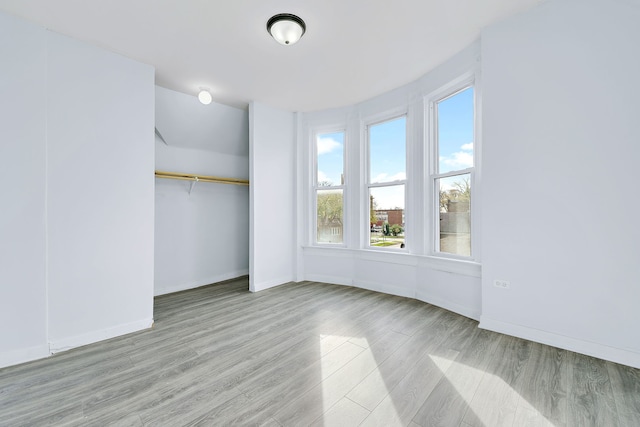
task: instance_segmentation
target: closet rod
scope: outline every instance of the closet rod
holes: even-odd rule
[[[249,185],[249,181],[241,179],[220,177],[203,175],[196,175],[192,174],[171,172],[161,171],[155,170],[155,176],[159,178],[185,180],[201,182],[208,182],[225,184],[244,185]]]

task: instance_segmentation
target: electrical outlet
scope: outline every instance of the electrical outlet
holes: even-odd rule
[[[494,286],[498,288],[505,289],[509,289],[510,287],[510,282],[505,280],[495,280],[494,282]]]

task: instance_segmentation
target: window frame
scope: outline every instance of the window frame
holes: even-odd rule
[[[312,128],[310,134],[311,138],[312,154],[311,201],[312,210],[311,221],[312,225],[311,236],[311,245],[318,247],[347,247],[347,198],[348,188],[347,167],[348,163],[347,158],[347,153],[348,135],[347,126],[342,125],[340,126],[332,126]],[[342,243],[318,242],[318,206],[317,201],[319,190],[341,190],[343,207],[342,218]],[[326,134],[333,134],[340,133],[344,135],[343,139],[342,156],[342,175],[343,183],[339,185],[323,186],[318,186],[318,136]]]
[[[371,246],[370,215],[370,192],[371,188],[376,188],[391,187],[399,185],[404,185],[404,204],[405,230],[406,228],[408,212],[407,205],[407,199],[409,192],[408,188],[410,144],[411,120],[408,105],[402,108],[384,112],[368,118],[368,120],[363,120],[361,124],[362,134],[361,138],[362,144],[361,154],[363,172],[362,175],[362,199],[364,203],[362,206],[364,216],[362,229],[364,233],[362,242],[363,248],[369,250],[396,253],[408,253],[407,236],[405,232],[404,239],[405,248],[377,247]],[[402,118],[405,117],[405,179],[392,181],[381,183],[371,183],[370,128],[380,124]]]
[[[428,129],[425,133],[425,165],[428,165],[428,176],[426,180],[425,193],[430,191],[431,195],[425,194],[428,201],[426,210],[432,218],[424,223],[430,225],[427,231],[427,249],[429,255],[442,258],[466,261],[477,261],[479,257],[477,239],[478,196],[476,175],[478,169],[480,145],[479,118],[479,80],[475,73],[470,73],[453,80],[446,85],[431,93],[425,97],[425,122]],[[473,88],[473,167],[439,173],[439,149],[437,104],[457,95],[469,88]],[[438,179],[467,175],[469,176],[472,195],[470,202],[470,256],[449,253],[440,251],[440,205]]]

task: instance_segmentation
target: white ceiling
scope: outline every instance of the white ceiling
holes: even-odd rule
[[[291,111],[311,111],[353,104],[415,80],[465,47],[478,37],[483,27],[531,7],[543,0],[198,0],[0,0],[0,10],[28,19],[53,30],[106,48],[155,67],[157,85],[195,95],[199,87],[208,87],[217,102],[244,107],[251,99]],[[276,13],[294,13],[306,21],[307,32],[298,44],[283,47],[271,39],[266,30],[266,21]]]

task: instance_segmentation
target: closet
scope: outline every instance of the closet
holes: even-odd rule
[[[203,105],[195,97],[156,86],[155,197],[155,227],[154,294],[159,295],[197,287],[249,274],[249,127],[247,110],[214,103]]]

